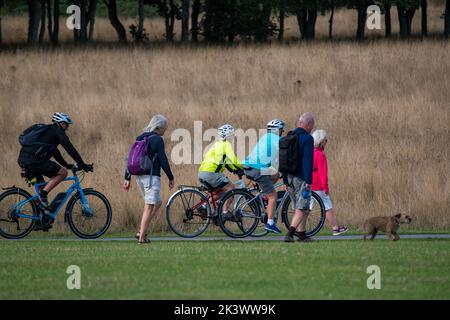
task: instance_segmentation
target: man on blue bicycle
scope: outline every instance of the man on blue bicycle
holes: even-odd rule
[[[267,125],[268,132],[260,138],[257,144],[249,155],[243,160],[243,166],[245,175],[256,182],[261,190],[266,196],[268,201],[267,210],[267,215],[268,219],[265,226],[265,230],[279,234],[281,233],[274,220],[277,197],[277,193],[274,187],[274,183],[280,178],[277,161],[278,161],[279,141],[284,131],[285,123],[281,120],[275,119],[270,121]]]
[[[70,141],[66,133],[69,127],[73,122],[67,114],[58,112],[53,114],[52,119],[53,124],[36,124],[25,130],[20,136],[19,140],[22,146],[18,159],[18,163],[22,170],[22,174],[25,178],[30,179],[36,177],[38,183],[44,181],[43,175],[50,178],[46,186],[40,190],[39,197],[42,204],[46,209],[48,206],[48,193],[52,190],[67,177],[68,173],[67,169],[72,169],[73,165],[68,164],[64,159],[58,149],[60,143],[70,156],[76,161],[78,167],[86,172],[94,170],[92,166],[85,163]],[[59,164],[59,165],[49,159],[54,158]]]

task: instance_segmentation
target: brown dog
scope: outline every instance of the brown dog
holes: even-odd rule
[[[393,216],[379,216],[370,218],[365,221],[364,226],[364,230],[368,233],[364,235],[364,241],[368,235],[371,235],[371,240],[374,239],[378,231],[382,231],[386,233],[388,240],[396,241],[400,239],[397,230],[399,229],[399,225],[404,223],[407,224],[411,223],[412,219],[409,215],[399,213]]]

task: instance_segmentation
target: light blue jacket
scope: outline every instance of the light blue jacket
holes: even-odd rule
[[[243,166],[250,167],[256,169],[266,169],[272,167],[278,169],[278,165],[279,145],[280,136],[276,134],[269,132],[260,138],[256,145],[250,154],[245,158],[243,162]]]

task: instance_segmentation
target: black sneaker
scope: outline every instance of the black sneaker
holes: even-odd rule
[[[306,238],[300,238],[299,237],[298,242],[307,243],[315,242],[315,240],[309,237],[304,237]]]
[[[284,242],[289,242],[287,243],[295,242],[293,235],[292,237],[289,233],[287,234],[286,235],[284,239]]]
[[[48,197],[46,195],[44,196],[40,194],[39,195],[39,201],[41,205],[44,209],[48,209],[49,204],[48,201]]]

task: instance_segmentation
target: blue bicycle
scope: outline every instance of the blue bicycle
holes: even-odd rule
[[[34,230],[48,231],[52,226],[60,209],[67,203],[65,210],[65,220],[74,234],[83,239],[94,239],[103,235],[108,229],[112,220],[112,210],[108,199],[101,193],[91,188],[82,189],[81,184],[85,173],[81,172],[78,177],[77,172],[82,170],[76,167],[71,169],[73,176],[67,178],[63,181],[71,181],[74,183],[64,192],[57,194],[48,208],[44,208],[40,203],[38,194],[40,188],[45,186],[47,183],[34,183],[35,194],[33,196],[23,189],[14,186],[12,187],[4,188],[5,192],[0,195],[0,235],[8,239],[19,239],[25,237]]]

